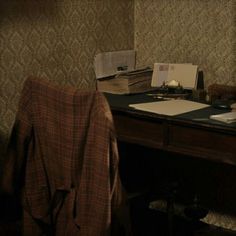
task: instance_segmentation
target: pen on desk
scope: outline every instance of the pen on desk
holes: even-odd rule
[[[172,100],[175,98],[165,97],[161,95],[155,94],[147,94],[147,96],[152,96],[153,98],[160,99],[168,100]]]
[[[210,119],[208,118],[194,118],[191,120],[198,121],[206,121]]]
[[[158,97],[154,97],[154,98],[168,100],[173,100],[175,98],[166,97],[156,96]]]
[[[149,96],[163,96],[163,94],[155,93],[149,93],[145,95]]]

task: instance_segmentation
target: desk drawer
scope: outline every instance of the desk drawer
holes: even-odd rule
[[[167,146],[169,150],[174,150],[178,151],[195,156],[201,157],[227,163],[236,165],[236,136],[222,133],[223,132],[218,132],[202,128],[190,127],[186,127],[178,125],[173,125],[173,124],[169,126],[169,137]]]
[[[161,148],[163,147],[164,139],[164,134],[165,126],[162,121],[159,122],[155,120],[155,122],[141,119],[134,118],[129,116],[121,115],[115,115],[114,118],[115,127],[117,132],[118,138],[119,140],[138,144],[143,145],[154,148]]]

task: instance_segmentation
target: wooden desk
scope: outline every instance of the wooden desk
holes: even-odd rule
[[[236,211],[236,205],[235,200],[236,194],[236,190],[234,182],[235,178],[236,154],[236,124],[229,125],[208,119],[211,114],[218,114],[224,112],[211,107],[196,111],[176,116],[165,116],[131,109],[128,105],[134,103],[157,101],[147,95],[122,96],[105,94],[110,104],[118,137],[118,140],[128,144],[131,148],[135,148],[134,152],[125,146],[122,166],[123,182],[128,191],[131,190],[137,191],[148,188],[151,196],[157,194],[157,199],[166,197],[166,190],[169,197],[168,189],[171,188],[173,181],[177,183],[180,187],[177,191],[176,198],[176,202],[180,201],[185,204],[189,204],[194,195],[198,196],[202,205],[209,209],[214,209],[217,211],[234,216]],[[150,147],[151,152],[142,152],[141,146],[145,149]],[[224,220],[225,225],[230,224],[227,216]],[[222,222],[222,218],[212,220]],[[129,145],[129,143],[141,145],[142,146]],[[139,157],[143,158],[141,163]]]
[[[211,107],[196,111],[176,116],[166,116],[135,110],[128,107],[128,104],[137,103],[144,101],[157,101],[146,95],[134,95],[126,96],[106,94],[106,96],[110,104],[118,137],[118,140],[137,144],[170,152],[172,152],[205,159],[236,166],[236,123],[229,125],[214,121],[208,119],[210,114],[218,114],[224,112]]]

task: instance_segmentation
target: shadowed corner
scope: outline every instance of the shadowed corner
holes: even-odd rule
[[[56,12],[57,7],[55,6],[57,1],[44,0],[40,1],[34,0],[14,0],[10,1],[0,1],[0,23],[4,17],[10,17],[12,21],[13,19],[17,19],[22,16],[28,18],[32,21],[37,21],[46,17],[46,18],[50,18],[56,14],[57,14],[57,10]]]
[[[1,184],[2,175],[4,174],[4,161],[6,157],[6,152],[8,139],[7,135],[0,131],[0,235],[13,235],[11,236],[17,235],[15,236],[20,235],[20,228],[21,208],[19,204],[19,199],[13,196],[10,196],[6,194],[2,191]]]
[[[2,170],[3,166],[3,162],[6,156],[6,151],[7,141],[7,137],[4,138],[4,134],[0,131],[0,177],[1,179],[3,168]],[[0,188],[0,193],[2,192]]]

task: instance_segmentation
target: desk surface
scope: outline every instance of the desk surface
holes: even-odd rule
[[[174,116],[167,116],[136,110],[129,107],[129,104],[156,101],[158,100],[145,94],[129,95],[123,95],[105,94],[111,107],[117,132],[118,139],[124,141],[162,150],[206,159],[232,165],[236,165],[236,123],[230,124],[226,124],[209,119],[209,116],[213,114],[219,114],[226,111],[220,110],[210,107]]]

